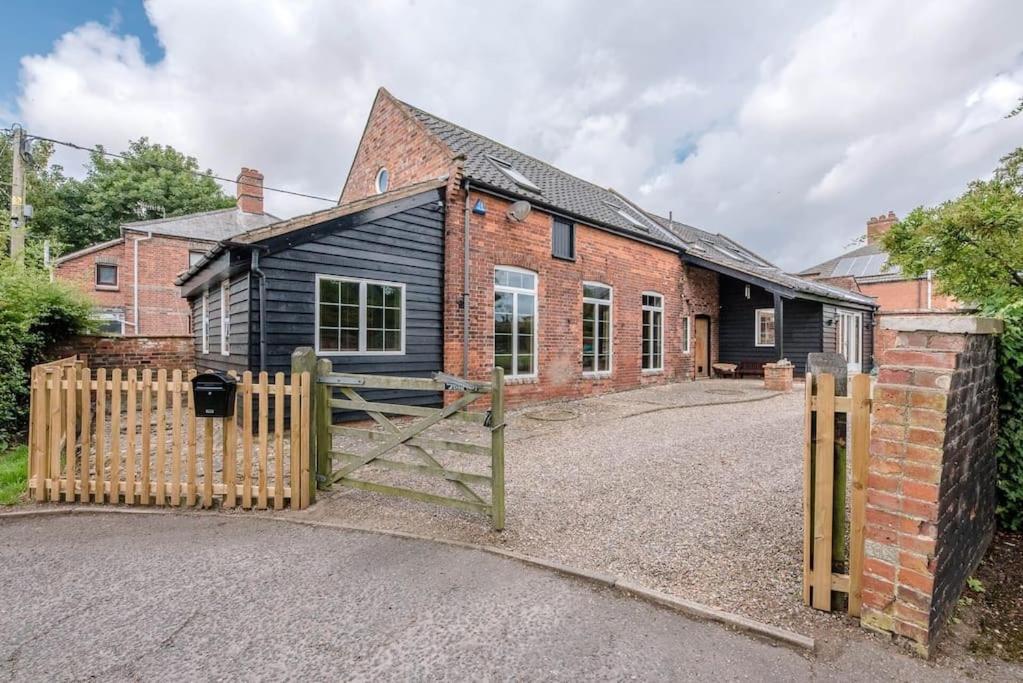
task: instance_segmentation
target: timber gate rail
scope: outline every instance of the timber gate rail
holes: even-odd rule
[[[317,365],[315,406],[317,481],[322,486],[336,484],[489,515],[495,530],[503,529],[505,514],[504,451],[504,378],[502,368],[494,368],[490,382],[477,382],[439,373],[430,378],[411,378],[334,372],[331,361],[322,358]],[[356,389],[379,389],[450,393],[455,397],[443,408],[377,402],[364,398]],[[441,478],[458,497],[451,497],[415,488],[368,480],[363,473],[374,468],[411,475],[416,479]],[[453,422],[479,425],[489,431],[489,443],[485,445],[455,436],[427,435],[427,430]],[[457,456],[475,456],[486,459],[489,472],[472,472],[444,465],[438,458],[442,451]],[[379,430],[334,423],[334,415],[337,410],[362,412],[374,421]],[[334,448],[332,438],[339,434],[343,441],[366,444],[369,448],[360,453]],[[475,402],[489,397],[490,407],[485,413],[465,410]],[[485,500],[472,486],[490,487],[490,501]],[[399,452],[413,455],[415,462],[396,459]],[[411,417],[419,420],[393,421],[388,415]]]
[[[30,497],[37,502],[47,502],[212,507],[217,500],[223,507],[304,509],[314,497],[314,482],[310,479],[309,435],[311,381],[309,372],[293,373],[288,382],[284,375],[244,372],[239,379],[234,418],[205,418],[195,415],[191,383],[196,371],[97,369],[94,373],[74,357],[33,367],[31,377],[28,477]]]
[[[806,374],[803,508],[804,524],[803,567],[803,600],[807,606],[826,611],[842,607],[842,594],[847,595],[845,608],[850,616],[859,617],[861,608],[864,553],[864,537],[870,430],[871,382],[869,375],[857,374],[850,379],[850,395],[836,395],[836,378],[830,374]],[[851,472],[851,501],[847,501],[847,472]],[[846,532],[846,513],[849,509],[848,536]]]

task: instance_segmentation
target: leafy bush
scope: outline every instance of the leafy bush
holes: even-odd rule
[[[1017,531],[1023,529],[1023,300],[1001,309],[996,314],[1004,320],[1005,328],[1000,340],[999,359],[999,387],[1000,395],[999,418],[1000,422],[997,446],[999,500],[997,509],[1000,523],[1003,528]]]
[[[5,258],[0,261],[0,452],[4,451],[15,437],[25,428],[27,418],[29,383],[28,379],[32,365],[39,363],[50,346],[89,329],[91,305],[84,295],[64,284],[51,282],[47,273],[40,269],[15,263]]]

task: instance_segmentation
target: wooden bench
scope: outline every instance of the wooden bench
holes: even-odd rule
[[[764,376],[763,363],[758,361],[740,361],[734,375],[737,378],[751,377],[754,378],[761,378]]]

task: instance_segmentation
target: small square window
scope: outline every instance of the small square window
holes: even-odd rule
[[[188,265],[190,268],[196,265],[204,256],[206,252],[199,250],[189,250],[188,257]]]
[[[97,287],[118,287],[118,269],[117,265],[111,264],[101,264],[96,264],[95,282]]]
[[[570,221],[557,217],[553,219],[552,234],[552,257],[570,260],[575,260],[575,225]]]

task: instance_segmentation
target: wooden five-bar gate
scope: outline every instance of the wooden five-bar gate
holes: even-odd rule
[[[504,458],[504,377],[501,368],[494,369],[490,382],[477,382],[438,373],[432,378],[394,377],[333,372],[331,361],[321,359],[317,366],[316,418],[317,476],[321,481],[485,514],[489,516],[495,529],[503,529],[505,513]],[[376,389],[427,392],[447,392],[454,397],[442,408],[372,401],[357,392]],[[356,426],[342,419],[336,424],[334,418],[341,411],[357,411],[376,422],[375,429]],[[376,469],[382,474],[400,473],[404,481],[372,481],[365,476]],[[450,488],[457,498],[424,490],[437,481]],[[469,405],[486,398],[490,401],[489,411],[468,412]],[[479,443],[480,430],[459,429],[467,424],[485,428],[485,443]],[[489,502],[474,487],[484,486],[490,489]],[[442,459],[462,459],[457,465],[443,464]],[[446,429],[444,434],[426,433],[432,428]],[[334,436],[351,445],[335,446]],[[364,445],[367,449],[357,453],[353,447]],[[388,415],[402,416],[404,421],[392,420]],[[410,478],[415,486],[406,484]]]
[[[869,445],[871,398],[870,377],[863,374],[852,376],[850,395],[836,395],[836,378],[830,374],[815,375],[808,373],[806,377],[803,514],[804,518],[803,577],[803,598],[806,605],[826,611],[841,607],[842,594],[846,594],[846,609],[851,616],[860,616],[864,547],[864,535]],[[848,479],[847,472],[851,473],[851,501],[846,496]],[[848,531],[846,535],[846,508],[849,512]]]
[[[275,375],[244,373],[239,380],[234,418],[198,418],[194,412],[191,382],[196,372],[102,369],[93,372],[82,363],[67,359],[32,368],[29,449],[29,486],[31,498],[39,502],[81,502],[210,507],[217,498],[223,506],[261,509],[302,508],[310,504],[314,483],[309,472],[311,373],[293,373],[289,381],[282,372]]]

